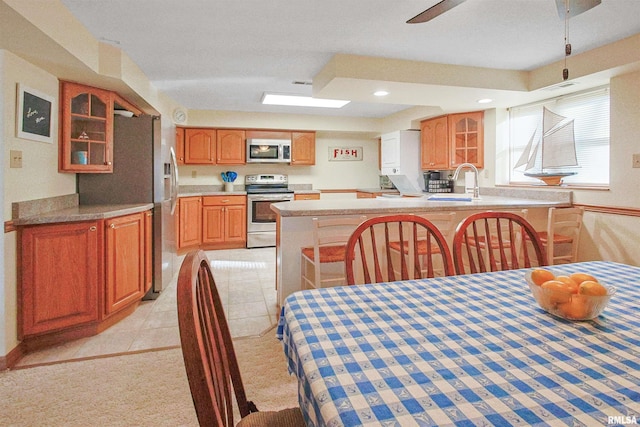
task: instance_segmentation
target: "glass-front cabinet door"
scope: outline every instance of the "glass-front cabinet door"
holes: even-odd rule
[[[99,172],[108,173],[113,171],[112,147],[113,143],[113,102],[111,92],[72,83],[63,82],[61,86],[62,100],[62,129],[60,145],[60,160],[59,168],[61,172],[68,172],[81,173],[86,172],[95,173]]]
[[[479,168],[484,168],[484,142],[483,111],[466,113],[452,114],[448,116],[448,126],[450,134],[449,138],[451,167],[454,168],[463,163],[470,163]]]

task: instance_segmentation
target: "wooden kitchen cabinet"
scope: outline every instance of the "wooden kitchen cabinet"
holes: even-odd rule
[[[315,132],[292,132],[291,160],[290,165],[315,165]]]
[[[59,172],[88,173],[111,173],[113,169],[113,93],[108,91],[73,83],[62,82],[60,86],[61,96],[61,139],[59,147]]]
[[[182,248],[195,246],[199,246],[201,242],[202,228],[202,205],[200,195],[193,197],[183,197],[179,198],[178,211],[178,248]]]
[[[185,162],[185,128],[176,127],[175,145],[176,149],[176,160],[179,165],[183,165]]]
[[[436,170],[449,169],[449,144],[448,121],[447,116],[443,116],[427,120],[421,122],[421,168],[424,170]]]
[[[102,241],[102,224],[94,220],[85,222],[29,226],[21,230],[20,244],[21,276],[19,292],[19,339],[97,321],[99,317],[99,288],[102,283],[100,276],[102,265],[99,248]]]
[[[146,270],[145,261],[146,235],[145,237],[146,217],[143,213],[129,215],[105,220],[105,314],[108,315],[121,309],[142,298],[145,292],[145,274]]]
[[[452,169],[465,162],[470,163],[479,168],[483,168],[484,164],[484,144],[483,111],[464,113],[448,115],[448,122],[450,146],[450,163]]]
[[[246,214],[246,196],[203,196],[202,201],[202,244],[209,249],[230,248],[238,248],[246,246],[246,227],[247,223]]]
[[[472,112],[447,115],[422,121],[421,126],[421,169],[426,170],[449,170],[454,169],[462,163],[470,163],[479,168],[484,168],[484,146],[483,111]]]
[[[225,164],[232,165],[242,165],[246,163],[246,151],[245,132],[244,130],[222,129],[216,129],[216,163],[219,165]]]
[[[320,198],[320,193],[307,193],[303,194],[294,194],[294,200],[319,200]]]
[[[376,197],[374,193],[357,191],[356,194],[356,196],[358,199],[363,198],[374,198]]]
[[[218,249],[241,248],[246,246],[246,228],[247,224],[246,211],[246,196],[242,195],[223,196],[183,197],[179,198],[179,224],[178,235],[179,249],[198,247],[206,249]]]
[[[216,164],[216,129],[198,128],[185,128],[184,143],[184,164]]]
[[[144,295],[152,280],[152,270],[151,211],[147,211],[103,220],[33,225],[19,227],[18,338],[22,341],[26,351],[96,334],[131,313]]]

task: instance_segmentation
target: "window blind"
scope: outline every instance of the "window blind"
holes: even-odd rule
[[[574,120],[574,136],[578,166],[562,168],[562,171],[577,172],[576,175],[565,177],[563,183],[569,185],[582,185],[605,186],[609,184],[610,126],[609,87],[602,87],[597,89],[563,96],[532,104],[509,108],[510,182],[515,184],[530,183],[540,184],[539,179],[525,176],[523,167],[515,167],[531,138],[534,133],[541,134],[543,108],[545,107],[554,113]]]

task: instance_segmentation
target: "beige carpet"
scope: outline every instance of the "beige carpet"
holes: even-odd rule
[[[181,350],[178,348],[78,361],[73,361],[0,373],[0,426],[197,426],[197,421],[192,403],[182,358]],[[281,344],[270,330],[264,337],[239,339],[234,342],[247,394],[261,410],[276,410],[297,405],[297,383],[294,377],[288,375]]]

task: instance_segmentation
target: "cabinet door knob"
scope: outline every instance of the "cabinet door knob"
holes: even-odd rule
[[[89,231],[94,232],[98,229],[97,228],[96,226],[91,226],[89,229]]]
[[[114,223],[112,223],[111,225],[110,223],[110,228],[113,229],[117,228],[116,227]]]

